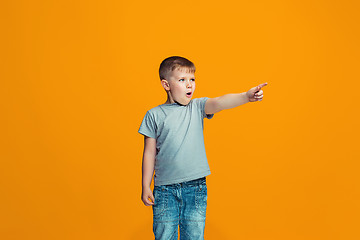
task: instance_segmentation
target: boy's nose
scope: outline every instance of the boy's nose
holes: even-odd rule
[[[189,80],[187,83],[187,87],[190,88],[192,87],[192,84]]]

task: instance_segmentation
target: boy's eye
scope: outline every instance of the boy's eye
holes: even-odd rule
[[[180,79],[179,81],[186,81],[184,79]],[[190,79],[191,81],[195,81],[195,79]]]

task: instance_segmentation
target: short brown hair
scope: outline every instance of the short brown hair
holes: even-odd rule
[[[173,57],[169,57],[162,61],[162,62],[160,65],[159,72],[160,80],[166,79],[168,74],[176,69],[186,68],[189,72],[194,73],[196,69],[194,64],[189,60],[183,57],[177,56],[171,56]]]

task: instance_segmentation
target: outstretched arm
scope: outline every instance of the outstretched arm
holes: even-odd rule
[[[267,83],[263,83],[253,88],[246,92],[234,94],[227,94],[219,97],[208,99],[205,104],[205,113],[208,114],[213,114],[222,110],[227,109],[233,108],[249,102],[261,101],[263,97],[263,91],[260,89],[268,84]]]
[[[141,198],[143,202],[146,206],[154,205],[154,197],[151,190],[150,186],[152,181],[154,170],[155,159],[156,153],[156,139],[145,136],[144,137],[144,149],[142,165],[142,193]]]

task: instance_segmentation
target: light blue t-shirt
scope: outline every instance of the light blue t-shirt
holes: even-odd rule
[[[192,99],[188,105],[184,106],[177,103],[167,104],[163,104],[149,110],[146,114],[142,122],[138,132],[149,137],[156,139],[155,177],[154,182],[155,186],[165,185],[179,183],[204,177],[210,174],[210,169],[207,160],[205,149],[203,133],[203,118],[211,119],[214,114],[206,114],[204,110],[208,97],[200,98]]]

